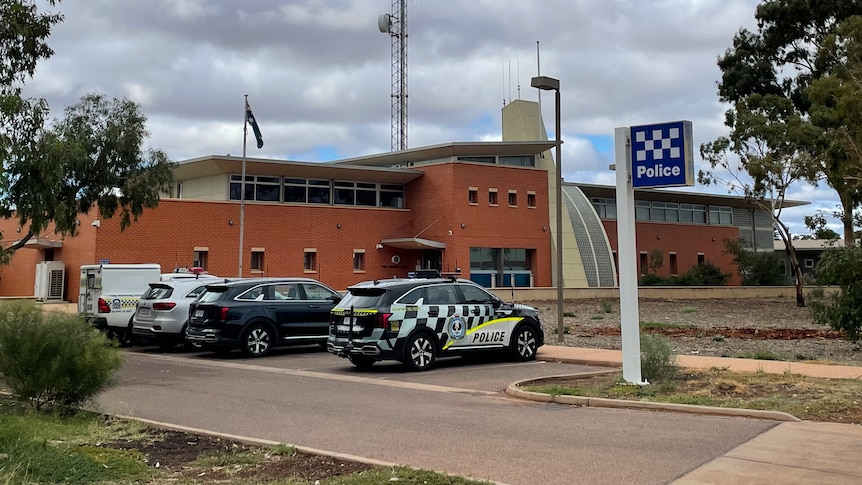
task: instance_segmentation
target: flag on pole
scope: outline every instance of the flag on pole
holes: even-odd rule
[[[264,143],[259,127],[254,116],[251,108],[248,102],[246,102],[246,122],[250,124],[254,133],[257,143],[258,150],[263,147]]]

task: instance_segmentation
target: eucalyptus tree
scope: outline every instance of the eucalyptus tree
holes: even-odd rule
[[[824,54],[823,48],[826,38],[835,34],[838,24],[855,15],[862,15],[862,0],[764,0],[756,7],[755,16],[758,26],[754,32],[743,28],[735,35],[732,46],[717,61],[723,75],[717,89],[720,100],[732,104],[744,101],[749,95],[774,96],[786,98],[804,121],[818,123],[821,119],[809,118],[812,102],[809,96],[809,86],[815,81],[829,74],[836,65],[837,58]],[[855,172],[846,152],[831,137],[837,135],[826,127],[823,139],[809,147],[819,169],[819,179],[824,181],[837,192],[841,205],[840,216],[844,229],[845,244],[854,243],[853,209],[860,203],[860,185],[846,178]]]
[[[782,218],[787,192],[794,184],[813,183],[820,167],[808,148],[818,140],[820,130],[805,120],[795,108],[788,98],[775,94],[762,95],[752,94],[735,103],[726,113],[725,125],[730,129],[730,134],[700,145],[700,155],[710,165],[709,169],[699,171],[698,180],[701,184],[725,185],[729,192],[744,196],[747,201],[771,215],[775,232],[784,245],[795,281],[797,306],[805,306],[802,271],[793,245],[791,231]]]
[[[173,164],[162,150],[143,150],[142,146],[149,133],[144,128],[146,119],[137,103],[124,99],[109,100],[102,94],[88,94],[78,103],[65,109],[64,118],[48,122],[49,104],[42,98],[27,98],[22,95],[24,85],[34,75],[38,63],[54,55],[47,42],[53,27],[64,19],[61,14],[41,11],[36,2],[24,0],[0,0],[0,217],[17,219],[23,237],[0,249],[0,262],[8,263],[13,254],[33,237],[51,230],[62,235],[74,236],[77,232],[76,218],[98,206],[100,217],[108,219],[118,213],[123,230],[145,210],[157,206],[160,194],[170,189]],[[59,2],[49,0],[38,4],[53,7]]]

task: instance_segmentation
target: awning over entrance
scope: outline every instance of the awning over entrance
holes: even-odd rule
[[[446,249],[446,243],[420,238],[393,238],[391,239],[385,239],[380,242],[384,245],[401,249],[415,250]]]
[[[50,240],[43,238],[33,237],[26,242],[22,249],[26,248],[39,249],[47,249],[62,248],[63,246],[62,241]]]

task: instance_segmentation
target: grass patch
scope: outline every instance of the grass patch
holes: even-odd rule
[[[788,361],[793,360],[789,357],[769,350],[756,350],[752,351],[735,353],[733,357],[737,358],[741,358],[759,360],[782,361]]]
[[[697,308],[692,306],[685,306],[681,308],[681,312],[684,313],[693,313],[697,312]]]
[[[232,443],[218,439],[147,427],[139,422],[123,420],[86,412],[64,415],[38,412],[6,395],[0,394],[0,484],[45,483],[116,485],[127,484],[201,483],[321,485],[374,485],[393,482],[435,485],[471,485],[489,483],[427,471],[398,467],[378,467],[298,452],[295,448],[283,444],[269,447]],[[179,455],[188,456],[187,460],[157,467],[153,456],[175,457]],[[203,451],[208,439],[218,441],[207,451]]]
[[[585,378],[558,378],[539,381],[523,389],[528,391],[556,395],[570,395],[722,407],[777,411],[785,412],[805,420],[862,424],[862,381],[850,379],[828,379],[808,377],[795,374],[742,373],[721,369],[685,372],[674,381],[659,385],[635,386],[622,381],[622,373],[616,373]]]
[[[647,322],[643,321],[639,323],[641,329],[679,329],[696,328],[694,325],[688,324],[668,323],[664,322]]]
[[[602,300],[600,303],[600,311],[603,313],[610,313],[613,311],[614,305],[612,301],[610,300]]]
[[[570,311],[564,311],[563,316],[566,317],[575,317],[575,316],[574,312]]]
[[[602,320],[605,318],[601,315],[594,315],[589,318],[592,320]]]

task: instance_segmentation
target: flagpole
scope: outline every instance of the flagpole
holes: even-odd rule
[[[244,202],[246,175],[246,152],[248,124],[248,94],[244,95],[243,116],[243,142],[241,179],[240,210],[239,235],[239,250],[238,277],[243,278],[243,253],[244,231],[245,206]]]

